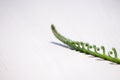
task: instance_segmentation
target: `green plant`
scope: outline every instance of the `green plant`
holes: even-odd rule
[[[95,45],[92,46],[88,43],[80,42],[71,40],[63,36],[59,33],[57,31],[53,24],[51,25],[51,29],[56,38],[60,40],[62,42],[70,47],[75,50],[78,51],[88,54],[92,55],[96,57],[102,58],[102,59],[117,63],[118,64],[120,64],[120,58],[118,58],[116,49],[114,48],[113,47],[111,52],[110,50],[107,55],[105,52],[105,47],[103,46],[100,47],[102,48],[99,48]],[[99,53],[99,52],[101,49],[103,53]],[[114,55],[114,57],[112,56],[110,55]],[[95,51],[92,50],[93,48],[94,50]]]

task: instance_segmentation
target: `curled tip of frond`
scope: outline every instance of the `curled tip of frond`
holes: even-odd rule
[[[55,30],[55,28],[54,24],[51,24],[51,29],[54,30]]]

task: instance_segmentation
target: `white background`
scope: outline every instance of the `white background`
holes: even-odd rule
[[[0,80],[120,80],[120,65],[114,64],[108,61],[103,60],[72,50],[52,43],[52,42],[62,44],[60,41],[55,38],[51,31],[50,26],[52,24],[56,25],[57,30],[65,36],[69,38],[74,40],[87,42],[91,44],[96,44],[99,48],[99,46],[104,45],[108,52],[113,47],[117,48],[118,56],[120,56],[120,28],[120,0],[0,0]]]

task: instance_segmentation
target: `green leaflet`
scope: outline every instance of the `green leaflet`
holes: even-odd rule
[[[59,33],[57,31],[53,24],[51,25],[51,29],[56,38],[60,40],[62,42],[70,47],[75,50],[78,51],[88,54],[92,55],[96,57],[102,58],[102,59],[117,63],[118,64],[120,64],[120,58],[118,58],[116,49],[114,48],[112,48],[112,50],[108,52],[108,54],[105,53],[105,48],[106,47],[102,46],[99,48],[95,45],[93,45],[93,46],[88,43],[80,42],[71,40],[63,36]],[[102,51],[102,53],[99,53],[99,51]],[[93,48],[94,50],[95,51],[92,50]],[[115,56],[110,56],[113,55]]]

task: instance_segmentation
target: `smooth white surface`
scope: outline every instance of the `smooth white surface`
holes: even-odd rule
[[[120,56],[120,18],[120,0],[0,0],[0,80],[120,80],[120,65],[112,64],[110,62],[97,60],[100,58],[91,57],[90,55],[86,55],[54,44],[50,43],[53,42],[62,43],[53,36],[49,26],[53,23],[56,27],[60,33],[69,38],[74,40],[78,40],[90,43],[91,44],[95,44],[98,46],[104,45],[108,49],[106,50],[111,50],[112,46],[116,48],[119,56]]]

